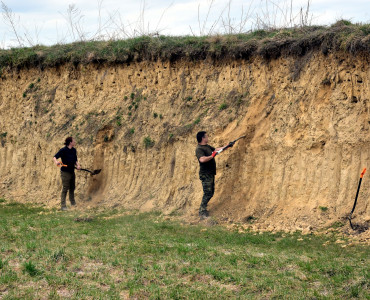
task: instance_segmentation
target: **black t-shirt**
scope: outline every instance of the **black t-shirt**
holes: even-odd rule
[[[197,158],[200,164],[200,167],[199,174],[209,174],[216,175],[216,164],[215,159],[213,159],[207,162],[203,163],[200,162],[199,159],[204,156],[210,156],[215,149],[212,146],[208,145],[199,145],[198,143],[198,145],[195,152]]]
[[[74,173],[74,168],[77,161],[77,154],[76,149],[72,147],[70,150],[66,145],[63,149],[62,147],[55,156],[56,159],[61,158],[64,165],[67,165],[67,167],[61,167],[61,171],[69,172],[70,173]]]

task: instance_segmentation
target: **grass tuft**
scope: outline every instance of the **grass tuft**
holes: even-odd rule
[[[329,209],[327,207],[319,206],[319,209],[324,212],[325,212]]]
[[[5,264],[5,263],[0,257],[0,270],[4,268]]]
[[[148,136],[146,137],[145,137],[143,141],[144,143],[145,148],[149,148],[153,147],[155,142]]]
[[[226,109],[228,106],[225,102],[223,103],[219,106],[219,110],[221,111]]]
[[[31,276],[35,276],[39,274],[40,272],[36,267],[31,261],[30,261],[23,263],[23,271],[24,273],[28,273]]]

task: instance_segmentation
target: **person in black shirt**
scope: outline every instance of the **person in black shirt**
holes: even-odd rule
[[[216,149],[208,144],[208,136],[205,131],[201,131],[197,133],[197,138],[198,144],[195,153],[200,165],[199,176],[202,182],[203,192],[203,197],[200,206],[199,211],[199,215],[201,218],[208,217],[207,205],[210,200],[214,194],[215,185],[216,165],[215,157],[220,149],[222,149],[221,147]]]
[[[61,197],[61,210],[67,210],[66,203],[66,195],[69,190],[69,199],[72,205],[76,204],[74,197],[75,183],[75,175],[74,170],[76,165],[76,169],[81,169],[80,165],[77,158],[77,153],[75,148],[76,142],[73,137],[67,137],[64,143],[65,147],[61,148],[58,152],[53,158],[54,162],[57,166],[62,165],[67,165],[61,167],[62,190]],[[61,158],[62,162],[58,161],[59,158]]]

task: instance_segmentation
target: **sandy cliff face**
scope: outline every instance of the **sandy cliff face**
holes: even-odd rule
[[[370,83],[369,57],[353,57],[340,53],[324,56],[319,53],[311,53],[300,59],[288,58],[266,61],[257,57],[250,61],[146,62],[109,66],[62,66],[56,69],[35,69],[4,72],[0,84],[0,195],[10,199],[59,206],[60,183],[59,170],[52,164],[52,158],[68,135],[76,136],[79,159],[83,167],[103,170],[94,178],[83,172],[77,172],[77,200],[82,206],[105,205],[121,205],[130,209],[161,210],[167,213],[180,210],[191,216],[196,215],[202,194],[198,173],[198,163],[194,155],[196,144],[195,135],[198,130],[208,130],[211,145],[220,146],[242,135],[248,135],[234,146],[217,157],[216,193],[209,206],[212,215],[235,221],[254,220],[255,228],[284,229],[290,230],[321,227],[330,222],[341,220],[352,208],[360,173],[363,167],[370,167],[369,129],[370,123],[369,107]],[[356,222],[365,223],[370,220],[369,194],[370,174],[365,174],[356,212]]]

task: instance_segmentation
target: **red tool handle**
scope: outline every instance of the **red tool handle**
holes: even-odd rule
[[[360,176],[360,178],[364,178],[363,177],[366,171],[366,168],[364,168]]]

